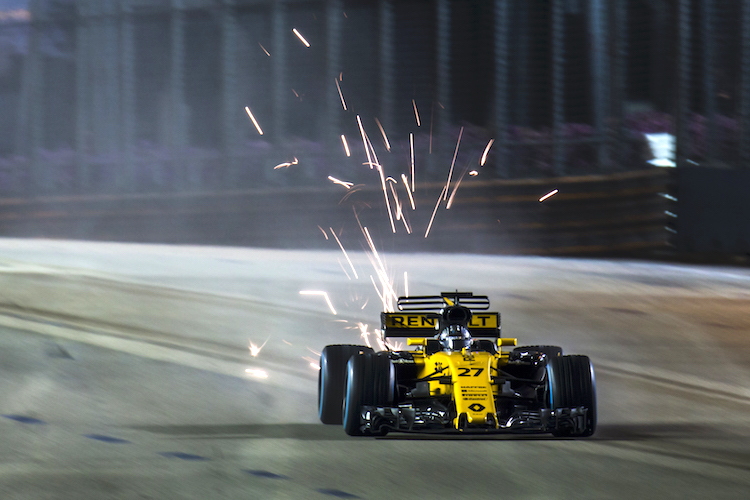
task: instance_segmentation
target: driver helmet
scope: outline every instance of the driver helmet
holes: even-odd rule
[[[470,347],[472,341],[470,333],[466,327],[459,325],[450,325],[439,334],[438,339],[444,349],[454,351],[460,351],[461,349]]]

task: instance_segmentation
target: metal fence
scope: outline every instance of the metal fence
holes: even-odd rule
[[[367,153],[376,153],[388,176],[410,175],[413,161],[418,182],[444,179],[454,161],[456,171],[474,171],[484,179],[531,178],[609,173],[647,168],[652,155],[644,134],[660,132],[676,136],[676,167],[693,163],[734,168],[750,166],[750,0],[309,0],[29,0],[27,9],[0,14],[0,183],[2,196],[222,190],[268,186],[323,185],[329,176],[358,184],[373,181]]]

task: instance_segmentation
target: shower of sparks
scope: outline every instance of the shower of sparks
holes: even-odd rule
[[[558,193],[558,189],[554,189],[554,190],[541,197],[538,202],[542,202],[552,196]]]
[[[356,270],[350,258],[339,239],[332,228],[329,227],[329,229],[334,238],[338,244],[344,255],[351,268],[356,279],[358,279],[358,275]]]
[[[391,206],[385,181],[383,169],[378,160],[377,155],[364,129],[360,116],[358,114],[356,117],[358,125],[362,138],[365,150],[370,168],[377,168],[381,181],[381,186],[384,196],[387,211],[391,227],[393,233],[396,233],[396,229]]]
[[[411,177],[411,192],[413,193],[415,190],[415,165],[414,144],[414,140],[413,133],[410,133],[409,137],[410,143],[410,155]]]
[[[338,79],[334,79],[340,98],[344,111],[347,111],[347,106],[342,92],[339,83]]]
[[[297,158],[295,157],[293,161],[291,162],[287,162],[281,163],[277,165],[273,168],[274,170],[283,168],[287,168],[293,165],[297,165],[299,163]]]
[[[348,157],[352,156],[351,155],[348,143],[344,134],[341,135],[341,140],[343,144],[347,158]]]
[[[309,42],[308,42],[296,28],[295,28],[292,30],[294,33],[300,40],[305,46],[309,48],[310,46]]]
[[[406,188],[407,193],[409,198],[412,209],[413,210],[415,210],[415,204],[414,199],[412,193],[412,191],[409,186],[408,180],[405,174],[402,173],[401,176],[403,182]]]
[[[421,124],[419,115],[416,103],[414,99],[413,98],[412,102],[417,125],[419,127],[421,127]]]
[[[445,190],[445,199],[447,199],[448,192],[452,177],[454,169],[455,163],[459,149],[460,144],[462,135],[464,129],[465,128],[461,127],[458,138],[452,161],[447,180]]]
[[[319,225],[317,226],[323,234],[326,240],[328,240],[329,239],[327,234],[325,230]]]
[[[252,368],[246,368],[245,372],[254,377],[263,379],[267,379],[269,376],[267,372],[265,370]]]
[[[494,141],[494,139],[490,139],[490,140],[486,146],[480,160],[480,166],[484,166],[487,156],[492,145]]]
[[[250,109],[246,105],[245,110],[248,115],[256,128],[259,134],[259,135],[263,135],[263,132],[257,121],[253,115]]]
[[[249,347],[250,352],[253,357],[257,357],[257,356],[266,344],[270,338],[270,336],[264,343],[259,346],[255,345],[254,343],[250,342]]]
[[[259,42],[258,44],[268,57],[272,56],[270,54],[263,45]]]
[[[378,119],[379,118],[375,118],[376,123],[378,126],[380,131],[381,131],[387,151],[390,151],[391,147],[385,131],[381,123]]]
[[[337,315],[336,311],[335,310],[327,293],[328,292],[322,291],[300,291],[299,293],[302,295],[318,295],[323,296],[333,315]]]
[[[437,211],[442,200],[444,196],[447,192],[448,187],[444,186],[442,191],[438,198],[437,202],[434,209],[428,225],[425,234],[425,240],[428,236],[435,217]]]
[[[346,189],[350,189],[353,185],[353,183],[352,182],[342,181],[332,176],[328,176],[328,179],[332,181],[335,184],[341,185],[345,187]]]

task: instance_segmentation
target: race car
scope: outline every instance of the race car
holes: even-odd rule
[[[588,437],[594,433],[596,426],[596,403],[594,370],[589,357],[582,355],[564,355],[561,347],[544,345],[516,347],[517,339],[501,337],[500,313],[488,312],[490,304],[488,296],[456,291],[433,296],[408,296],[397,299],[398,312],[381,312],[381,330],[387,347],[388,339],[403,338],[412,349],[375,351],[370,347],[358,345],[327,345],[321,353],[318,389],[318,407],[320,420],[325,424],[342,424],[346,433],[352,436],[381,436],[391,431],[433,433],[548,433],[560,437]],[[506,351],[502,347],[515,347]]]

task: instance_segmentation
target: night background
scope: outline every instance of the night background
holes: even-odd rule
[[[360,118],[389,175],[397,180],[414,158],[419,182],[441,182],[454,161],[458,173],[478,163],[491,140],[484,162],[468,184],[501,195],[504,185],[491,182],[644,172],[671,203],[644,203],[640,200],[620,200],[649,227],[626,224],[628,245],[684,252],[747,254],[746,209],[739,203],[737,186],[746,185],[750,147],[750,43],[747,2],[724,0],[406,1],[137,1],[36,1],[4,3],[0,29],[0,190],[5,197],[41,200],[62,196],[118,195],[127,206],[127,194],[160,194],[164,204],[177,193],[212,193],[270,188],[331,187],[328,176],[365,186],[379,183],[361,163],[366,161],[356,117]],[[56,207],[69,215],[42,229],[43,220],[22,222],[35,208],[19,203],[6,231],[11,234],[69,233],[96,239],[116,237],[97,233],[97,221],[80,221],[81,206]],[[252,236],[233,236],[232,221],[221,234],[173,234],[167,241],[243,242]],[[526,218],[511,216],[515,225],[560,225],[529,207],[520,207]],[[158,240],[139,220],[117,239]],[[490,247],[487,251],[544,253],[548,242],[510,248]],[[645,134],[664,134],[673,150],[659,153]],[[594,247],[622,252],[626,247],[607,236]],[[279,234],[260,245],[299,245]],[[612,192],[619,178],[588,189]],[[192,211],[204,212],[207,201],[193,201]],[[296,160],[293,167],[274,172],[273,166]],[[256,130],[244,107],[248,107],[261,129]],[[656,169],[659,160],[677,168]],[[115,214],[124,207],[98,210]],[[343,139],[352,152],[346,157]]]

